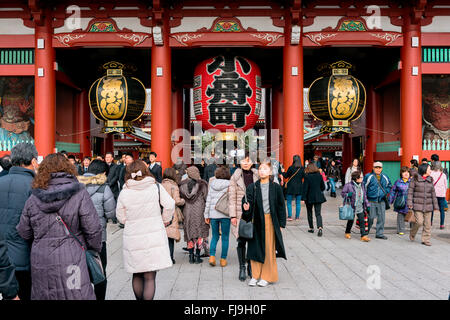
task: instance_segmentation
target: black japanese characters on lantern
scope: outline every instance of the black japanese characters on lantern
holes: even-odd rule
[[[339,61],[332,64],[324,64],[319,67],[319,71],[323,71],[327,76],[314,80],[309,89],[308,94],[308,101],[311,112],[316,119],[321,120],[323,124],[320,132],[344,132],[351,133],[351,122],[357,120],[362,114],[365,108],[366,100],[366,92],[362,83],[357,79],[349,74],[349,69],[352,69],[352,65],[344,61]]]
[[[133,77],[125,76],[123,74],[124,65],[117,62],[110,62],[103,65],[103,68],[107,70],[107,75],[96,80],[92,85],[89,91],[89,103],[91,111],[96,118],[105,122],[102,132],[106,133],[111,132],[119,132],[124,133],[134,131],[132,122],[138,120],[143,114],[146,102],[146,92],[145,87],[140,80]]]
[[[224,56],[219,56],[206,60],[197,66],[194,77],[194,111],[197,119],[202,121],[202,125],[204,129],[208,129],[215,128],[223,131],[227,129],[241,129],[246,130],[254,126],[259,116],[261,108],[261,80],[259,68],[252,62],[242,57]]]

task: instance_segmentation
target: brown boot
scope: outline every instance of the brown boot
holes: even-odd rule
[[[221,267],[225,267],[227,264],[227,260],[225,259],[220,259],[220,265]]]
[[[212,266],[216,266],[216,260],[215,256],[210,256],[209,259],[209,264]]]
[[[361,241],[366,242],[368,242],[372,240],[367,236],[363,236],[362,238],[361,236]]]

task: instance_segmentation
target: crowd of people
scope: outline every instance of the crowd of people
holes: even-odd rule
[[[180,159],[171,167],[162,170],[154,151],[147,159],[134,159],[133,154],[126,153],[118,160],[111,151],[94,159],[86,156],[82,161],[64,152],[47,155],[40,164],[34,144],[20,143],[13,148],[10,155],[0,159],[3,170],[0,174],[0,290],[4,299],[37,300],[63,300],[68,299],[105,300],[107,287],[107,223],[118,223],[123,230],[123,261],[125,271],[132,274],[132,289],[137,300],[152,300],[156,292],[156,273],[177,263],[174,258],[175,244],[181,241],[182,234],[190,264],[201,264],[206,256],[211,267],[228,267],[230,232],[236,239],[239,265],[236,274],[240,281],[248,280],[248,285],[264,287],[278,281],[276,257],[287,259],[281,229],[286,227],[288,221],[299,220],[302,200],[306,205],[308,232],[315,233],[314,218],[318,237],[324,236],[324,225],[321,212],[327,190],[330,197],[336,197],[339,182],[343,186],[341,194],[344,204],[349,204],[354,214],[352,219],[348,219],[345,230],[345,238],[350,239],[355,219],[363,242],[371,241],[368,235],[376,219],[375,238],[385,240],[385,212],[391,205],[397,214],[397,233],[404,236],[407,222],[411,222],[410,240],[414,241],[419,228],[423,227],[421,243],[431,247],[431,228],[434,211],[440,211],[440,228],[444,228],[448,174],[436,154],[432,157],[431,166],[425,158],[419,166],[416,160],[411,160],[411,167],[401,167],[398,180],[393,183],[383,171],[383,164],[377,161],[370,172],[364,175],[359,160],[355,158],[343,176],[341,161],[337,159],[324,160],[316,156],[303,164],[300,155],[295,155],[287,171],[273,156],[254,163],[249,153],[244,153],[234,165],[217,164],[213,157],[195,165],[187,165]],[[86,250],[97,253],[105,279],[93,285],[86,259]],[[218,240],[221,244],[220,261],[216,261]],[[294,219],[292,203],[295,199]]]

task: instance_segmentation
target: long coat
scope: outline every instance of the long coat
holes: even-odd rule
[[[9,174],[0,179],[0,233],[3,234],[8,246],[8,253],[10,261],[15,267],[16,271],[26,271],[30,270],[30,247],[29,243],[19,236],[16,227],[20,220],[24,206],[31,194],[31,186],[35,174],[34,171],[21,167],[14,167],[10,168]]]
[[[326,202],[325,196],[322,194],[325,189],[325,185],[322,176],[318,171],[314,173],[306,174],[304,179],[302,199],[305,203],[312,204],[317,204]]]
[[[179,218],[181,215],[181,211],[179,207],[185,205],[185,200],[180,198],[179,188],[176,182],[170,179],[165,179],[162,181],[162,185],[172,198],[175,202],[175,213],[173,217],[172,223],[166,227],[167,237],[174,239],[178,242],[181,237],[179,229]]]
[[[287,188],[286,193],[290,195],[302,195],[303,184],[302,181],[304,178],[304,167],[302,167],[298,168],[291,165],[288,169],[286,173],[282,173],[283,177],[285,178],[289,178],[289,181],[287,183]]]
[[[188,184],[191,178],[181,181],[180,189],[180,195],[185,201],[185,205],[183,210],[184,220],[184,237],[185,241],[190,241],[199,238],[203,238],[207,239],[209,236],[209,225],[204,222],[204,213],[208,190],[208,186],[204,180],[199,179],[193,188],[190,193],[188,189]]]
[[[90,197],[84,186],[77,181],[76,177],[62,172],[52,174],[49,182],[48,189],[33,189],[32,194],[26,203],[17,230],[21,237],[27,240],[33,240],[31,251],[31,273],[32,281],[31,300],[92,300],[96,299],[90,280],[87,266],[85,253],[77,242],[56,219],[57,212],[67,226],[87,248],[100,252],[102,247],[102,229],[98,215]]]
[[[14,265],[10,261],[7,250],[7,245],[6,241],[0,232],[0,292],[4,299],[12,299],[16,297],[18,293],[19,286],[17,281],[14,275],[15,275]]]
[[[241,168],[237,168],[230,180],[229,191],[229,218],[237,218],[237,223],[236,227],[231,224],[231,230],[234,236],[238,239],[238,230],[239,224],[242,214],[242,208],[241,204],[246,192],[246,188],[243,176],[243,171]],[[253,173],[253,181],[255,182],[259,179],[258,170],[254,169],[250,169]]]
[[[248,243],[247,258],[264,264],[265,256],[265,222],[261,186],[261,182],[259,181],[248,186],[246,190],[247,196],[247,200],[250,205],[248,212],[244,210],[243,205],[245,202],[245,198],[242,199],[242,211],[243,209],[242,219],[248,222],[253,219],[254,230],[253,233],[253,237]],[[286,209],[284,196],[282,188],[278,183],[269,182],[269,196],[270,212],[274,229],[275,239],[276,257],[280,257],[286,259],[285,249],[280,228],[285,228],[286,224]]]
[[[425,212],[431,212],[439,209],[434,187],[433,185],[434,181],[432,177],[428,176],[424,181],[423,177],[418,174],[411,179],[408,191],[407,202],[408,207],[412,206],[414,211]]]
[[[116,211],[117,218],[119,222],[124,224],[123,241],[123,259],[126,272],[131,273],[138,273],[154,271],[167,268],[172,266],[172,262],[170,256],[168,240],[164,225],[165,222],[169,222],[174,214],[175,202],[163,187],[160,187],[159,195],[154,177],[146,177],[142,180],[138,181],[130,178],[125,184],[119,196]],[[165,209],[162,216],[160,204]]]

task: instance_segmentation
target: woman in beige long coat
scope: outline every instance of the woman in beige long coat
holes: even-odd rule
[[[172,198],[175,202],[175,213],[172,220],[166,228],[167,236],[168,237],[170,253],[173,264],[175,264],[174,255],[174,241],[179,242],[181,237],[179,229],[179,221],[182,214],[179,206],[183,206],[185,204],[185,200],[180,198],[179,188],[177,182],[177,174],[175,168],[165,168],[163,175],[162,185]]]
[[[240,168],[236,169],[230,180],[229,193],[229,210],[231,221],[231,231],[237,239],[238,245],[237,250],[237,254],[239,262],[240,271],[239,272],[239,280],[245,281],[247,276],[246,271],[246,250],[247,240],[238,237],[238,228],[242,213],[242,199],[245,195],[247,186],[255,182],[259,179],[258,172],[256,169],[252,168],[253,163],[247,152],[245,158],[240,161]],[[251,277],[251,266],[249,261],[247,267],[248,276]]]
[[[152,300],[154,296],[156,271],[167,268],[172,266],[165,227],[172,219],[175,206],[175,202],[163,187],[157,185],[154,178],[143,161],[137,160],[126,166],[125,183],[119,196],[116,211],[116,216],[120,223],[124,224],[123,239],[123,259],[126,272],[133,273],[132,287],[137,300]],[[160,204],[165,210],[162,216]]]

